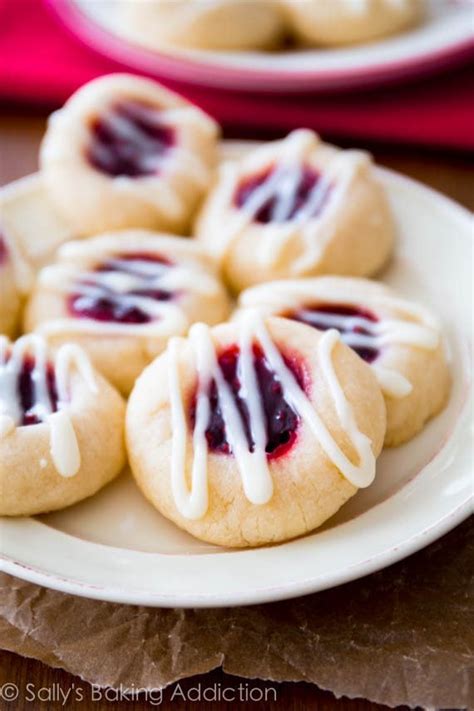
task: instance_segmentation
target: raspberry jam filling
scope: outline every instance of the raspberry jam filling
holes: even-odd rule
[[[307,219],[316,217],[321,211],[326,203],[332,188],[315,169],[306,165],[301,167],[294,167],[286,170],[274,167],[259,174],[247,178],[240,183],[234,195],[234,203],[236,207],[250,209],[253,221],[263,224],[274,223],[283,223],[297,218],[304,213]]]
[[[177,296],[177,292],[161,288],[157,284],[166,271],[174,265],[164,257],[141,253],[127,253],[108,260],[97,267],[94,272],[77,284],[76,291],[68,298],[68,308],[71,315],[75,317],[92,319],[97,321],[130,324],[145,324],[157,319],[147,308],[147,303],[155,301],[169,301]],[[132,287],[127,290],[114,289],[114,279],[122,277],[130,280]]]
[[[265,450],[268,456],[273,459],[281,456],[290,450],[296,440],[300,419],[284,397],[282,385],[265,358],[261,348],[255,344],[253,349],[254,365],[265,417],[267,440]],[[249,410],[245,399],[241,393],[241,383],[239,377],[239,346],[232,346],[221,353],[218,357],[218,363],[225,380],[230,387],[241,418],[249,447],[249,451],[253,451],[255,446],[250,429]],[[210,389],[210,417],[206,432],[206,437],[209,449],[214,452],[225,454],[231,454],[231,447],[227,438],[227,432],[214,380]],[[301,387],[303,387],[303,375],[301,369],[294,359],[284,358],[286,365],[294,375]],[[195,400],[191,410],[191,419],[193,426],[195,421]]]
[[[375,344],[375,338],[369,326],[379,320],[374,314],[367,310],[350,306],[337,304],[319,304],[307,306],[299,310],[283,314],[287,318],[301,322],[323,331],[334,328],[340,332],[342,340],[354,350],[364,361],[371,363],[378,357],[379,351]]]
[[[87,153],[88,160],[97,170],[112,176],[121,176],[138,177],[154,175],[159,173],[164,156],[175,143],[174,129],[161,123],[160,111],[153,107],[139,101],[122,101],[114,105],[103,115],[95,119],[91,125],[91,138]]]
[[[35,360],[29,356],[23,360],[22,368],[17,381],[17,390],[22,414],[21,425],[25,426],[30,425],[41,423],[40,413],[36,412],[35,405],[37,401],[35,394]],[[57,411],[58,407],[58,400],[55,373],[52,363],[46,364],[46,383],[47,391],[53,412]]]

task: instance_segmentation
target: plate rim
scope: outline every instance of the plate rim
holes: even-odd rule
[[[474,490],[440,519],[391,546],[345,569],[339,568],[326,575],[319,574],[299,580],[245,591],[229,591],[224,594],[186,592],[172,593],[154,592],[138,589],[123,589],[115,587],[99,586],[43,570],[11,558],[0,550],[0,570],[27,581],[62,592],[110,602],[165,607],[220,607],[234,605],[245,605],[277,601],[291,598],[338,586],[380,570],[401,560],[430,544],[459,524],[473,512]],[[460,220],[465,225],[467,220],[471,223],[471,212],[448,197],[413,179],[386,168],[377,167],[377,172],[388,181],[394,181],[436,200],[444,210],[448,210],[452,219]],[[84,540],[48,526],[32,518],[13,520],[22,523],[33,523],[47,527],[53,536],[70,538],[84,544],[106,549],[109,553],[124,551],[124,549]],[[459,427],[464,427],[464,420],[470,408],[470,394],[472,397],[472,380],[465,399],[459,408],[453,428],[436,457],[448,446]],[[186,554],[166,554],[132,550],[129,553],[154,557],[158,564],[163,557],[185,560]],[[198,558],[230,555],[227,550],[218,553],[200,554]],[[257,553],[261,550],[272,550],[264,548],[230,552],[235,554]],[[383,505],[386,499],[369,508],[365,515]],[[228,143],[245,145],[250,142],[234,141]],[[424,471],[428,463],[415,475],[414,480]],[[401,488],[409,487],[412,480],[405,483]],[[470,445],[467,441],[461,450]],[[387,500],[398,494],[397,490]]]
[[[177,602],[175,594],[145,592],[141,590],[125,591],[118,587],[105,588],[70,578],[65,578],[42,571],[32,566],[14,561],[0,553],[0,571],[21,579],[55,591],[115,604],[143,605],[149,607],[177,608],[216,608],[234,606],[245,606],[283,601],[335,588],[380,571],[405,559],[436,541],[459,525],[473,513],[471,497],[439,521],[389,549],[352,566],[349,573],[344,576],[339,573],[339,579],[331,580],[337,576],[337,572],[330,575],[310,578],[302,582],[290,582],[277,586],[254,589],[244,594],[232,592],[227,594],[199,593],[180,594]],[[93,545],[104,547],[111,551],[123,550],[97,543]],[[164,554],[140,552],[148,556],[159,556]],[[73,538],[69,533],[57,532],[62,536]],[[384,560],[390,556],[390,560]]]
[[[248,67],[235,67],[211,61],[204,56],[192,57],[186,55],[186,51],[162,49],[158,51],[143,47],[114,33],[93,20],[80,6],[76,0],[44,0],[49,8],[67,30],[82,42],[102,55],[110,57],[126,66],[145,71],[157,77],[167,78],[196,86],[235,90],[256,90],[272,93],[283,91],[295,92],[352,89],[361,86],[367,87],[388,83],[415,75],[425,74],[461,61],[474,52],[474,41],[469,33],[463,38],[454,39],[441,47],[421,51],[417,54],[395,60],[379,61],[377,65],[359,66],[320,70],[312,68],[294,70],[278,67],[274,69],[255,69]]]

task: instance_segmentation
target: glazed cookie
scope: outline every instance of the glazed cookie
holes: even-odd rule
[[[274,282],[249,289],[241,294],[239,303],[242,308],[257,308],[265,316],[278,315],[307,324],[322,331],[334,328],[340,331],[342,340],[372,367],[384,394],[387,412],[386,446],[397,445],[411,438],[420,431],[426,422],[444,407],[450,390],[450,377],[444,349],[436,319],[425,308],[399,297],[384,285],[369,280],[332,277]]]
[[[5,228],[0,225],[0,334],[11,336],[15,334],[19,323],[20,313],[25,294],[32,285],[33,275],[30,268],[20,255],[14,241],[8,238]]]
[[[315,0],[282,0],[282,4],[287,14],[288,21],[295,36],[302,42],[309,45],[317,45],[334,46],[365,42],[402,31],[418,22],[422,18],[424,7],[424,0],[331,0],[327,1]]]
[[[173,45],[192,48],[218,50],[243,50],[271,48],[276,45],[282,34],[283,26],[283,14],[277,2],[270,0],[217,0],[208,3],[201,0],[155,0],[150,2],[117,0],[117,28],[122,35],[142,45],[155,49],[165,45]]]
[[[152,80],[123,74],[100,77],[84,86],[72,96],[62,109],[51,116],[40,154],[40,165],[51,198],[79,236],[128,227],[147,227],[184,233],[194,211],[209,185],[216,161],[218,125],[200,110]]]
[[[239,161],[224,164],[217,183],[204,204],[196,224],[196,235],[205,250],[219,258],[225,278],[235,292],[257,283],[285,277],[331,273],[361,276],[371,274],[381,268],[390,255],[394,238],[394,224],[384,190],[375,177],[370,157],[359,151],[344,151],[320,142],[316,134],[308,130],[297,130],[281,141],[269,143],[256,149]]]
[[[55,353],[48,349],[45,341],[37,335],[27,335],[12,343],[0,336],[0,515],[32,515],[66,507],[92,495],[117,475],[125,465],[125,450],[123,436],[125,405],[118,393],[103,379],[95,373],[85,353],[78,347],[70,344],[62,347]]]
[[[381,449],[385,432],[385,406],[372,370],[343,343],[334,329],[324,334],[289,320],[276,318],[262,319],[258,313],[249,310],[239,322],[223,324],[211,329],[203,324],[194,324],[187,339],[172,338],[165,353],[155,360],[139,378],[129,400],[126,424],[128,449],[134,476],[142,492],[163,515],[200,539],[224,546],[256,546],[286,540],[312,530],[329,518],[361,487],[369,486],[375,476],[375,459]]]
[[[41,271],[26,312],[25,329],[39,331],[55,346],[67,342],[76,342],[85,349],[100,372],[125,394],[130,391],[136,378],[146,365],[164,349],[170,335],[185,335],[193,322],[199,320],[213,324],[225,319],[230,309],[228,298],[210,262],[190,240],[141,230],[134,230],[100,236],[92,239],[68,243],[59,250],[57,262]]]

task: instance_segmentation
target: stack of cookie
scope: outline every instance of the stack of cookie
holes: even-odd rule
[[[451,382],[438,324],[431,313],[371,279],[391,258],[397,232],[390,206],[368,154],[329,147],[309,130],[296,130],[283,140],[250,148],[233,161],[219,162],[219,127],[203,112],[149,80],[123,75],[103,77],[82,88],[51,119],[40,151],[40,176],[5,188],[0,196],[0,468],[1,510],[3,515],[27,515],[62,508],[91,495],[120,473],[128,457],[137,485],[163,515],[202,540],[226,546],[254,546],[282,541],[311,531],[333,515],[358,489],[372,484],[380,450],[410,440],[446,404]]]

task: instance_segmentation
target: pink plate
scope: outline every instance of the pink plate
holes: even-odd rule
[[[193,85],[241,90],[310,92],[332,89],[336,90],[383,84],[429,73],[463,59],[473,47],[471,27],[473,8],[470,0],[430,0],[427,20],[421,26],[403,34],[376,42],[351,48],[298,50],[277,52],[223,52],[169,48],[153,51],[137,45],[121,37],[115,25],[114,4],[107,0],[46,0],[55,13],[72,32],[99,52],[130,67],[161,79],[170,79]]]

